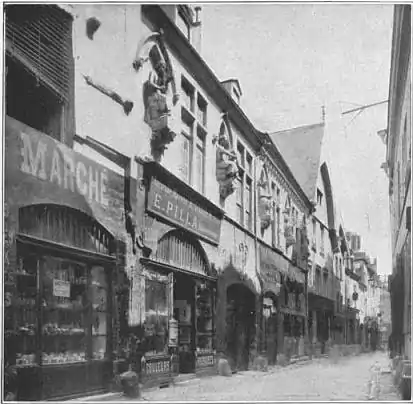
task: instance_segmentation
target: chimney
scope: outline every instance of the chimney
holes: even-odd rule
[[[230,95],[237,104],[240,105],[240,100],[242,95],[242,91],[238,80],[234,78],[232,78],[221,82],[222,85]]]

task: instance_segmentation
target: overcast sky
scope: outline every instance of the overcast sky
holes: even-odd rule
[[[326,105],[326,132],[323,154],[329,165],[335,197],[342,213],[346,229],[360,232],[363,246],[373,256],[378,256],[379,273],[391,273],[391,255],[388,195],[388,181],[380,166],[385,160],[385,146],[377,135],[378,131],[387,127],[387,104],[371,108],[352,120],[354,115],[341,116],[341,112],[361,105],[387,100],[388,95],[393,6],[386,4],[377,5],[369,4],[362,5],[328,4],[310,5],[268,4],[205,4],[202,11],[203,29],[202,55],[221,81],[234,76],[239,79],[243,93],[242,108],[258,129],[265,131],[275,131],[321,121],[321,106]]]

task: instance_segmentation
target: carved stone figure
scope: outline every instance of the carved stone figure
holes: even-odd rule
[[[162,32],[158,33],[152,33],[138,44],[138,47],[133,65],[136,71],[139,71],[142,66],[146,61],[150,61],[153,71],[144,85],[143,94],[143,99],[145,111],[144,116],[144,120],[152,130],[151,143],[151,150],[152,156],[155,161],[160,161],[168,144],[175,140],[176,134],[171,127],[171,111],[168,105],[168,96],[170,84],[172,88],[172,104],[176,105],[178,98],[172,66],[165,46],[162,37]],[[147,57],[143,55],[145,47],[149,49]],[[152,43],[150,47],[147,47],[148,43]]]
[[[236,179],[239,171],[236,153],[231,146],[229,139],[227,134],[223,133],[213,140],[213,143],[216,143],[217,150],[216,169],[216,175],[219,186],[220,196],[224,200],[236,190]]]

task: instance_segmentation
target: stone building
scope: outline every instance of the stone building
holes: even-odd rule
[[[310,245],[310,255],[308,259],[308,271],[309,333],[312,343],[321,343],[321,349],[324,350],[325,344],[332,339],[332,326],[335,310],[335,304],[340,287],[340,278],[336,276],[338,269],[335,262],[341,254],[339,250],[335,214],[335,202],[327,163],[321,159],[322,153],[322,147],[325,125],[322,123],[295,128],[273,133],[270,136],[286,160],[298,182],[315,208],[307,223],[307,228]]]
[[[389,179],[390,218],[391,226],[392,256],[392,275],[389,283],[392,306],[392,332],[397,352],[410,360],[411,356],[411,199],[411,5],[395,5],[394,10],[389,95],[388,120],[387,130],[378,132],[386,146],[386,160],[382,166]]]
[[[6,222],[9,287],[7,305],[11,314],[7,324],[13,334],[17,318],[22,339],[17,339],[9,362],[18,364],[19,399],[53,399],[108,390],[115,374],[127,369],[129,360],[141,374],[144,385],[168,384],[176,374],[216,372],[215,365],[220,356],[226,358],[234,371],[250,368],[263,354],[273,363],[279,353],[304,354],[304,337],[307,332],[307,231],[313,204],[269,136],[257,130],[240,107],[242,88],[237,79],[220,81],[201,57],[202,31],[201,10],[187,5],[77,5],[67,6],[10,6],[6,11],[6,87],[7,177],[6,198],[9,211]],[[34,306],[36,315],[20,315],[22,303]],[[325,255],[329,255],[328,224],[324,231]],[[18,291],[13,290],[16,276],[22,279]],[[325,196],[328,201],[332,192],[326,182]],[[28,294],[23,301],[15,297],[20,293]],[[327,281],[322,292],[329,295]],[[84,308],[88,315],[77,316]]]

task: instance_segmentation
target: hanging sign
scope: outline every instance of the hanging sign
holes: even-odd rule
[[[57,279],[53,279],[53,295],[57,297],[70,297],[70,282],[59,280]]]

